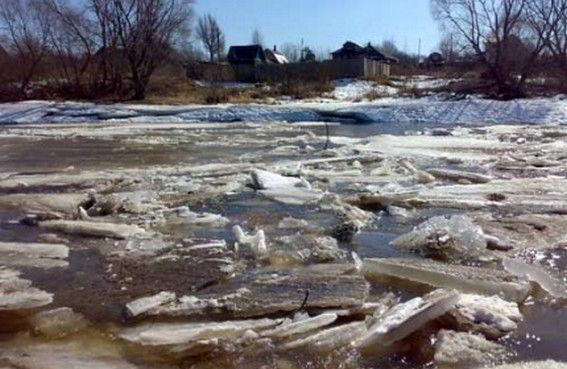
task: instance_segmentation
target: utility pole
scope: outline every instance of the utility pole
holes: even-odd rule
[[[452,63],[454,58],[453,38],[453,34],[451,31],[450,38],[450,49],[449,62]]]
[[[421,42],[422,42],[421,38],[419,38],[418,49],[418,59],[417,57],[418,64],[419,64],[421,57]]]

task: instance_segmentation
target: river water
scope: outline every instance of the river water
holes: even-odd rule
[[[53,343],[69,345],[67,349],[83,353],[86,346],[94,352],[106,351],[139,367],[169,367],[170,362],[120,342],[115,336],[121,328],[130,324],[125,320],[123,309],[126,303],[143,294],[165,290],[186,293],[201,282],[187,280],[191,266],[174,264],[124,266],[112,251],[113,243],[106,239],[65,236],[70,249],[69,266],[63,270],[26,267],[18,268],[33,285],[54,295],[54,300],[49,309],[66,306],[83,315],[92,324],[82,332],[63,339],[48,339],[30,333],[26,317],[30,312],[0,313],[0,351]],[[188,166],[230,161],[238,156],[239,162],[270,163],[297,157],[297,154],[279,153],[272,151],[281,140],[303,134],[287,128],[270,136],[269,132],[245,128],[229,131],[207,132],[202,136],[199,130],[184,132],[182,126],[175,130],[144,130],[120,137],[90,137],[83,127],[78,137],[57,136],[55,126],[50,134],[29,134],[12,127],[10,132],[0,131],[0,173],[43,174],[71,171],[125,170],[177,166]],[[420,346],[427,337],[415,335],[387,355],[379,358],[364,358],[351,350],[339,350],[321,357],[313,355],[309,350],[283,354],[276,350],[256,352],[240,351],[190,359],[173,363],[184,368],[395,368],[432,367],[432,349]],[[270,227],[286,217],[302,219],[319,228],[331,228],[336,221],[335,217],[308,206],[284,205],[249,192],[237,192],[211,198],[189,197],[189,206],[193,211],[218,213],[229,219],[229,224],[219,227],[189,227],[183,224],[163,224],[155,229],[176,238],[223,239],[229,244],[234,242],[231,226],[244,223],[269,230],[269,237],[283,236],[287,232]],[[501,340],[504,345],[513,349],[515,354],[509,361],[553,359],[567,362],[567,335],[567,309],[564,304],[549,299],[542,292],[521,308],[524,318],[517,331]],[[350,242],[339,243],[342,250],[357,252],[360,257],[416,257],[388,245],[390,241],[432,216],[462,213],[463,210],[437,208],[420,211],[418,216],[406,222],[401,222],[381,211],[376,211],[377,219],[372,226],[362,231]],[[0,209],[0,242],[35,242],[40,230],[18,222],[27,212],[16,209]],[[330,125],[330,135],[354,138],[364,138],[379,134],[403,135],[405,131],[418,131],[426,128],[419,125]],[[401,281],[387,280],[382,284],[371,284],[371,298],[376,298],[387,292],[393,292],[404,301],[430,290],[427,286],[409,285]],[[122,268],[141,282],[128,285],[116,284],[108,268]],[[556,251],[552,256],[555,270],[564,271],[567,264],[567,253]],[[324,144],[325,128],[318,126],[311,129],[320,139],[312,144],[317,149]],[[30,369],[53,368],[47,363],[29,365]],[[8,359],[6,368],[16,368]],[[196,144],[209,139],[209,145]],[[248,144],[243,140],[247,135],[251,138]],[[55,191],[68,191],[64,188]]]

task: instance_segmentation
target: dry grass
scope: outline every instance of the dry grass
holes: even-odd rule
[[[176,78],[160,76],[153,79],[149,87],[145,101],[146,103],[159,104],[207,104],[232,103],[245,103],[254,101],[255,99],[249,95],[253,93],[247,89],[227,88],[211,86],[200,86],[183,76],[176,77]]]
[[[364,95],[364,98],[370,101],[378,100],[379,99],[385,96],[378,91],[376,90],[371,90]]]
[[[329,79],[324,79],[310,82],[299,79],[288,79],[282,83],[274,84],[259,84],[246,88],[230,88],[219,86],[200,86],[183,76],[157,76],[152,79],[145,102],[155,104],[208,104],[231,103],[250,103],[254,102],[269,103],[275,98],[283,96],[290,96],[297,99],[302,99],[318,97],[334,89]]]
[[[300,80],[287,81],[287,82],[280,85],[278,89],[279,95],[286,96],[290,96],[296,99],[305,99],[319,97],[325,93],[333,91],[333,87],[331,82],[329,80],[309,82]]]

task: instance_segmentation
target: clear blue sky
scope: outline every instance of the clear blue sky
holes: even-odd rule
[[[419,39],[422,39],[422,54],[434,50],[439,41],[439,33],[437,25],[432,18],[429,6],[429,0],[195,0],[195,9],[198,17],[208,12],[217,18],[226,35],[227,45],[250,43],[253,30],[257,27],[262,33],[266,46],[279,45],[288,42],[299,43],[303,37],[306,45],[320,51],[333,50],[338,49],[347,39],[363,44],[369,42],[377,43],[387,39],[395,41],[399,48],[417,54]]]

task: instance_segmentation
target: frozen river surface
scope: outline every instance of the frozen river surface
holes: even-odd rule
[[[100,369],[171,368],[394,368],[483,366],[549,360],[566,363],[567,295],[566,283],[567,171],[567,103],[559,98],[502,102],[474,99],[452,101],[389,99],[377,104],[327,103],[297,103],[273,106],[169,107],[36,102],[0,105],[0,172],[0,368],[21,369],[95,368]],[[563,366],[546,362],[541,367]]]

